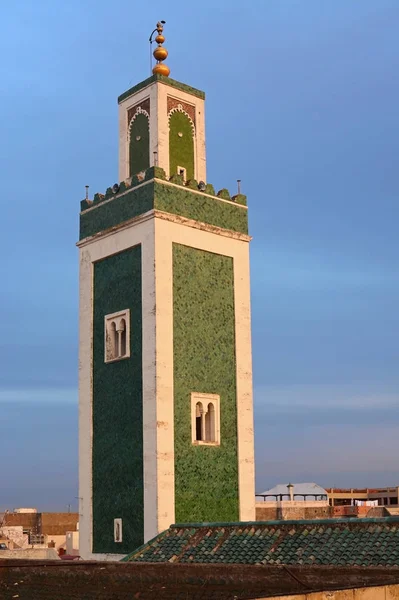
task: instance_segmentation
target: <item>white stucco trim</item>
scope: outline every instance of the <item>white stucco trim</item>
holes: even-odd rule
[[[114,227],[110,227],[109,229],[98,232],[97,233],[82,239],[76,243],[76,246],[81,249],[91,244],[95,241],[108,237],[112,237],[116,233],[124,230],[129,229],[133,226],[140,224],[152,219],[154,215],[154,211],[153,209],[149,211],[122,223]]]
[[[185,115],[188,119],[190,123],[193,135],[194,137],[195,133],[195,125],[192,119],[189,114],[185,111],[182,105],[183,104],[178,104],[178,106],[174,107],[168,112],[168,116],[169,126],[170,128],[170,121],[171,115],[175,113],[176,112],[180,112]],[[174,96],[168,95],[168,97],[172,97],[176,99],[178,102],[181,98],[175,98]],[[195,109],[195,105],[194,105],[190,103],[193,108]]]
[[[92,359],[92,320],[93,316],[92,305],[93,272],[91,258],[89,250],[83,248],[80,253],[79,287],[80,291],[79,300],[79,547],[80,555],[85,558],[90,556],[91,550],[92,526],[91,528],[92,494],[91,456],[92,452],[92,375],[91,371]]]
[[[247,242],[251,241],[252,237],[242,233],[229,230],[213,225],[211,225],[183,217],[179,215],[175,215],[154,209],[154,216],[174,223],[209,232],[225,237],[242,241]]]
[[[139,115],[143,114],[148,120],[148,128],[149,126],[149,122],[150,116],[147,110],[143,110],[139,105],[131,119],[128,123],[128,132],[129,130],[128,138],[130,141],[131,132],[131,128],[133,123]]]
[[[255,521],[255,478],[253,400],[251,323],[249,245],[234,257],[234,286],[235,306],[236,340],[237,412],[238,438],[240,513],[240,521]]]
[[[79,447],[80,547],[80,555],[86,559],[99,558],[92,553],[92,359],[92,341],[93,263],[141,243],[142,253],[143,374],[143,414],[144,474],[144,524],[145,540],[154,537],[153,532],[156,528],[154,521],[157,512],[156,473],[156,459],[155,350],[155,290],[154,219],[136,223],[130,227],[117,231],[112,235],[93,240],[80,249],[80,277],[79,360]]]
[[[150,135],[150,166],[152,165],[151,161],[153,156],[153,140],[151,137],[151,133],[154,129],[156,121],[156,115],[152,113],[156,111],[155,90],[154,83],[140,90],[133,95],[128,97],[120,103],[118,108],[119,128],[119,182],[126,180],[130,176],[129,169],[129,141],[130,123],[127,122],[127,114],[130,109],[139,103],[149,98],[150,100],[150,115],[149,119]]]
[[[156,217],[182,225],[218,234],[218,235],[247,242],[251,241],[252,237],[242,233],[224,229],[216,226],[203,223],[184,217],[152,209],[152,210],[124,222],[118,226],[113,227],[82,239],[76,245],[80,248],[82,248],[96,240],[109,236],[112,236],[116,231],[120,231],[128,228],[135,224],[148,220],[155,216]]]
[[[175,520],[174,443],[174,402],[173,367],[173,305],[172,246],[168,238],[158,234],[157,225],[158,220],[154,218],[155,234],[156,299],[156,396],[157,416],[156,420],[157,434],[157,501],[158,507],[157,528],[152,537],[169,527]]]

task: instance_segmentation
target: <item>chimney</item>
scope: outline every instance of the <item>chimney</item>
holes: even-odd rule
[[[290,483],[287,486],[289,493],[291,503],[292,502],[294,501],[294,485]]]

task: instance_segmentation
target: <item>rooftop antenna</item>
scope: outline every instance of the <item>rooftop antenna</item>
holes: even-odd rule
[[[241,194],[241,180],[239,179],[237,180],[238,194]]]
[[[158,21],[156,28],[152,32],[149,38],[150,52],[150,76],[153,74],[158,74],[163,75],[167,77],[170,73],[170,69],[162,62],[168,57],[168,51],[162,45],[166,39],[163,35],[163,25],[167,22],[164,20],[160,20],[162,21]],[[157,60],[157,64],[152,69],[152,50],[153,36],[157,31],[157,35],[155,40],[158,44],[157,48],[154,50],[153,57]]]
[[[86,191],[85,198],[87,202],[89,198],[89,185],[87,185],[85,187]]]

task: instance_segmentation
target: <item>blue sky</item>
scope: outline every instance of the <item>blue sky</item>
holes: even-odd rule
[[[225,7],[206,0],[196,5],[180,0],[166,4],[155,0],[143,10],[129,0],[39,0],[21,0],[0,6],[2,73],[0,84],[0,162],[2,193],[0,363],[0,448],[3,459],[0,508],[32,504],[44,510],[63,510],[70,503],[77,506],[77,329],[78,274],[77,249],[79,202],[88,183],[93,194],[116,182],[118,151],[117,96],[149,75],[148,36],[158,19],[165,19],[171,76],[207,92],[207,140],[208,182],[233,190],[239,177],[250,209],[253,349],[257,475],[258,492],[279,482],[313,480],[322,485],[385,485],[398,483],[399,299],[399,249],[397,231],[399,212],[399,82],[399,43],[397,34],[398,0],[251,0],[231,0]]]

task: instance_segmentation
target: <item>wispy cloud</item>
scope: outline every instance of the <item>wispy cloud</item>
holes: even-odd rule
[[[360,383],[349,385],[315,385],[263,386],[255,389],[255,440],[257,485],[258,491],[288,480],[311,480],[325,486],[359,486],[394,485],[399,482],[399,470],[397,465],[399,413],[398,393],[389,386],[374,386]]]
[[[60,404],[71,403],[76,404],[78,399],[78,392],[76,388],[23,388],[19,389],[0,389],[0,403],[16,403],[20,402],[33,404],[50,403],[55,405]]]
[[[332,409],[336,408],[349,409],[374,408],[396,408],[399,404],[399,395],[398,388],[394,389],[390,386],[367,384],[328,384],[324,385],[288,385],[255,387],[254,395],[256,408],[261,412],[269,410],[271,406],[293,409],[298,408],[317,408]]]
[[[257,436],[257,476],[267,476],[271,475],[281,477],[289,475],[294,479],[297,472],[318,473],[324,473],[324,477],[328,478],[330,472],[340,473],[353,472],[367,473],[371,471],[396,471],[399,481],[399,472],[397,460],[399,445],[397,438],[397,425],[379,427],[374,424],[358,429],[352,428],[348,430],[342,427],[326,424],[310,430],[300,427],[291,426],[280,429],[279,435],[275,434],[266,426],[263,431],[263,436]],[[369,481],[369,485],[373,485],[373,481]]]

